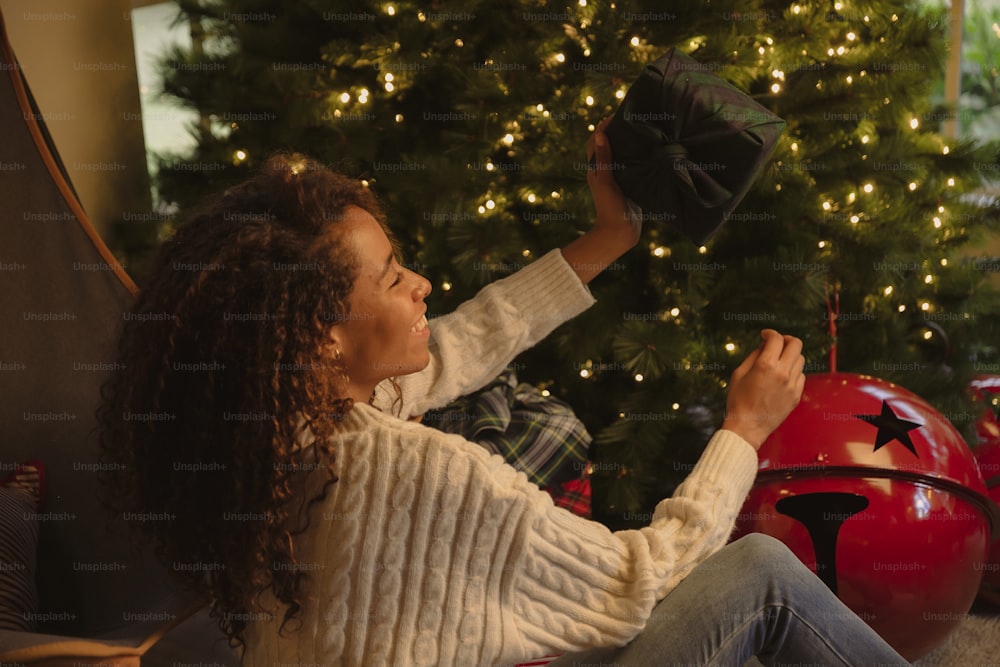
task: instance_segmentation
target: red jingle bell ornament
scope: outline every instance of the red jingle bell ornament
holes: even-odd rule
[[[989,496],[994,503],[1000,504],[1000,375],[981,375],[974,378],[970,385],[971,393],[978,403],[985,404],[976,424],[976,431],[979,443],[975,450],[976,461],[987,486]],[[1000,605],[1000,540],[995,540],[985,570],[979,596],[981,600],[996,605]]]
[[[1000,439],[996,439],[981,445],[976,449],[976,458],[981,473],[986,483],[989,496],[994,503],[1000,505]],[[980,600],[996,605],[1000,605],[1000,539],[993,543],[988,562],[984,565],[984,574],[979,593]]]
[[[998,520],[972,453],[954,426],[923,399],[898,385],[872,377],[846,373],[808,375],[800,403],[759,449],[759,474],[737,521],[737,533],[762,532],[780,539],[852,609],[908,660],[915,660],[940,644],[965,616],[976,596]]]

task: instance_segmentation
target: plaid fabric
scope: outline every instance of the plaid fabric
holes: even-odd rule
[[[565,402],[550,396],[545,396],[533,385],[518,382],[514,371],[507,370],[491,383],[476,393],[462,397],[444,408],[425,413],[422,423],[446,432],[458,434],[501,456],[511,465],[526,474],[530,480],[551,493],[556,504],[586,517],[590,517],[590,491],[587,454],[591,438],[585,427]]]

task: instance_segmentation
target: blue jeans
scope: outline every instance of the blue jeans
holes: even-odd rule
[[[755,656],[765,665],[792,665],[826,667],[904,666],[909,664],[844,604],[778,540],[761,534],[751,534],[731,543],[694,569],[675,589],[654,608],[644,630],[625,647],[588,650],[559,657],[549,667],[704,667],[708,666],[739,667]]]

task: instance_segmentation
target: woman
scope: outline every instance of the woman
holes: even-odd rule
[[[272,159],[258,176],[223,193],[164,244],[151,278],[127,320],[121,341],[119,375],[107,386],[102,443],[110,474],[103,489],[109,507],[154,518],[135,527],[155,541],[170,569],[204,592],[222,629],[250,665],[497,665],[563,652],[560,664],[609,659],[617,664],[736,663],[755,653],[780,659],[842,655],[848,664],[902,661],[789,554],[767,539],[746,539],[723,551],[716,570],[694,569],[724,545],[757,470],[755,450],[797,403],[804,382],[800,340],[769,330],[731,377],[725,421],[674,498],[659,503],[650,528],[618,533],[554,507],[551,498],[501,461],[459,438],[405,420],[485,384],[517,355],[594,302],[585,284],[638,241],[640,230],[610,172],[610,151],[601,127],[588,144],[597,167],[587,175],[598,215],[591,231],[507,278],[484,288],[476,298],[428,326],[424,301],[432,286],[401,265],[377,203],[367,188],[295,156]],[[696,604],[673,608],[667,595],[693,570],[707,573],[688,599],[711,596],[727,605],[697,634],[663,635],[679,613],[705,624]],[[753,614],[801,594],[808,613],[840,615],[817,627],[838,626],[831,637],[801,628],[798,615]],[[758,582],[744,569],[759,567],[773,573]],[[648,662],[646,639],[661,662]]]

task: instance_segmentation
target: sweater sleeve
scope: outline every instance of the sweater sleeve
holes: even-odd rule
[[[535,345],[559,325],[584,311],[594,303],[593,297],[566,262],[559,249],[554,249],[516,273],[486,286],[472,299],[459,306],[454,312],[430,320],[430,364],[423,371],[394,379],[402,391],[402,406],[394,406],[395,392],[386,381],[376,388],[375,406],[404,419],[444,405],[460,396],[480,388],[499,374],[517,354]]]
[[[533,494],[518,566],[511,568],[520,573],[510,584],[510,611],[519,641],[520,654],[539,656],[578,651],[599,646],[623,646],[644,627],[653,607],[696,566],[728,542],[738,513],[756,475],[757,457],[751,446],[730,431],[718,431],[711,439],[698,463],[673,496],[658,503],[650,525],[641,529],[613,532],[597,522],[585,520],[551,504],[551,499]]]

